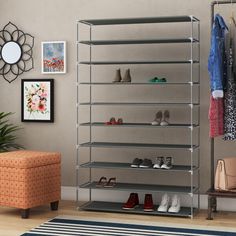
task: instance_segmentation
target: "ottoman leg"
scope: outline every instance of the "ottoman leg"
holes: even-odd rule
[[[51,210],[54,211],[58,210],[59,201],[54,201],[56,202],[52,202],[50,203],[51,207]]]
[[[21,218],[23,219],[27,219],[29,216],[30,209],[29,208],[27,209],[21,209]]]

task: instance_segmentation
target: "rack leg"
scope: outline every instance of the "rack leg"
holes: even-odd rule
[[[212,208],[214,213],[218,212],[217,211],[217,198],[215,197],[211,200],[213,201],[212,204]]]

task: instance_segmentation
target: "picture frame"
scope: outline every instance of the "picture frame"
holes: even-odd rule
[[[66,73],[66,41],[43,41],[45,42],[41,42],[41,69],[42,74],[62,74]]]
[[[54,79],[22,79],[21,82],[21,121],[24,122],[54,122]]]

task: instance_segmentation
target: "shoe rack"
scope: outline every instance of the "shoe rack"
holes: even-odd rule
[[[82,20],[77,20],[77,146],[76,167],[77,189],[77,201],[78,203],[80,189],[88,189],[88,202],[79,206],[79,209],[94,211],[128,213],[188,217],[192,218],[198,212],[200,204],[199,190],[200,176],[200,86],[200,22],[196,17],[190,16],[172,16],[168,17],[133,18],[121,19],[104,19]],[[92,97],[93,91],[100,86],[104,86],[109,91],[110,86],[114,86],[117,89],[121,89],[124,84],[112,83],[112,81],[108,82],[94,82],[91,69],[95,66],[103,66],[109,69],[109,65],[117,65],[117,67],[124,65],[154,65],[165,65],[174,66],[185,65],[189,73],[187,81],[176,80],[173,82],[169,81],[159,84],[146,81],[138,82],[134,80],[130,83],[125,84],[127,86],[183,86],[183,89],[187,89],[190,95],[188,100],[184,102],[144,102],[140,103],[136,102],[96,102]],[[138,106],[143,107],[166,107],[183,108],[189,111],[188,123],[172,123],[167,126],[153,126],[149,123],[123,123],[118,129],[132,128],[137,129],[141,128],[162,129],[176,129],[180,136],[183,129],[187,130],[189,139],[187,144],[140,143],[112,142],[98,142],[93,140],[93,129],[98,128],[102,129],[108,127],[105,123],[92,120],[93,107],[110,106],[116,107],[117,105],[134,107]],[[116,152],[117,148],[133,150],[137,149],[148,150],[157,150],[184,151],[189,159],[187,165],[175,165],[169,170],[142,168],[142,170],[137,170],[137,168],[131,168],[130,163],[117,162],[110,162],[108,157],[107,162],[95,161],[96,149],[101,148],[105,149],[109,148]],[[92,55],[92,49],[101,45],[110,50],[108,46],[125,45],[128,47],[131,45],[151,45],[157,47],[164,44],[173,45],[187,44],[188,52],[188,60],[152,60],[114,61],[105,61],[93,60]],[[188,204],[181,201],[181,209],[178,213],[160,212],[156,211],[148,212],[143,211],[142,206],[131,211],[122,209],[124,202],[94,201],[93,194],[98,190],[104,190],[104,197],[109,190],[122,192],[127,191],[127,197],[130,192],[161,194],[165,193],[182,195],[188,199]],[[105,40],[107,39],[99,40],[93,39],[92,31],[93,27],[102,26],[103,30],[117,25],[121,25],[125,26],[135,24],[145,25],[150,24],[154,25],[166,23],[166,27],[172,23],[176,25],[176,30],[180,29],[185,23],[189,28],[189,36],[181,38],[163,38],[163,33],[160,38],[151,39]],[[94,180],[93,169],[108,170],[121,170],[129,172],[135,171],[141,175],[145,172],[160,172],[165,173],[168,179],[170,171],[172,174],[179,173],[184,173],[188,175],[189,185],[172,185],[161,182],[161,184],[151,184],[120,182],[119,181],[110,189],[98,187],[98,179]],[[89,122],[81,123],[79,118],[80,108],[88,107],[89,113]],[[84,102],[79,101],[79,89],[87,87],[89,94],[89,102]],[[89,60],[85,61],[81,60],[79,54],[81,45],[87,45],[89,53]],[[79,172],[82,168],[88,170],[89,180],[85,183],[80,184]],[[89,70],[89,81],[85,82],[80,76],[80,70],[81,66],[87,66]],[[87,127],[89,134],[89,142],[80,142],[81,135],[80,131],[81,127]],[[89,40],[79,40],[81,27],[88,27],[89,36]],[[89,161],[85,163],[81,163],[82,158],[80,154],[85,148],[89,154]],[[194,91],[197,91],[196,100],[194,97]]]

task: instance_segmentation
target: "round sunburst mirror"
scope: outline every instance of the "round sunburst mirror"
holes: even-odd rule
[[[33,69],[33,59],[32,54],[33,56],[34,37],[27,33],[25,33],[17,28],[13,23],[9,22],[0,32],[0,75],[2,75],[4,79],[10,83],[16,79],[20,75]]]

